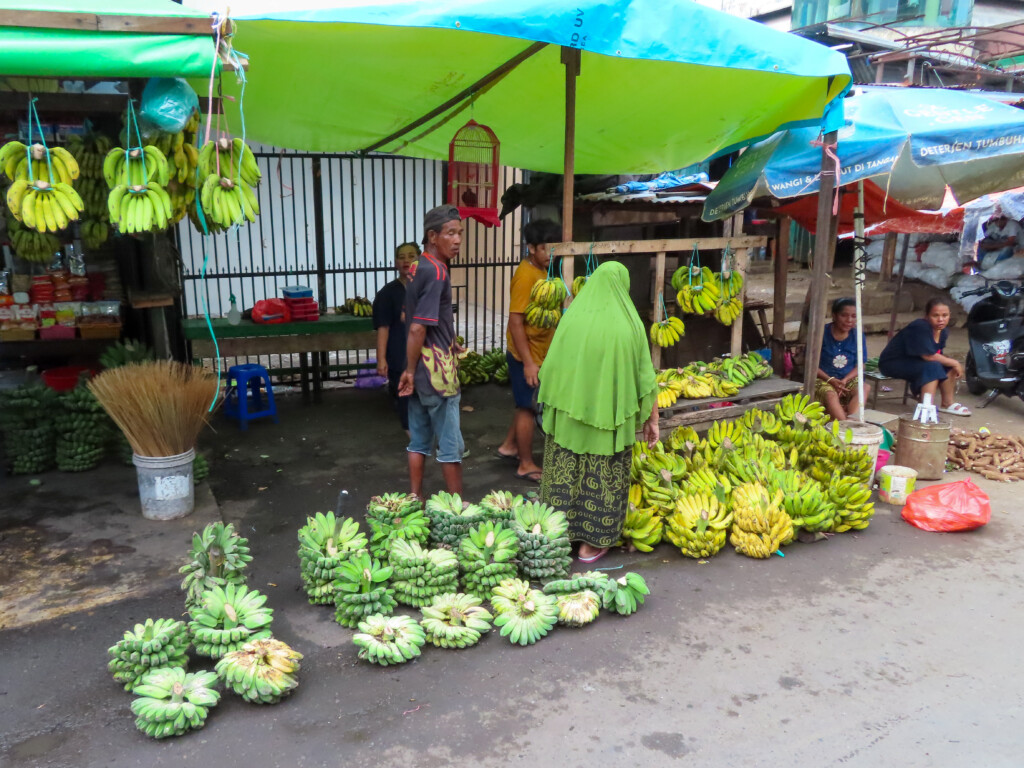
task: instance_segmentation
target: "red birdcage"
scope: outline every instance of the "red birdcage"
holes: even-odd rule
[[[450,143],[447,194],[447,203],[457,207],[462,218],[472,218],[487,226],[501,226],[498,214],[498,169],[500,144],[491,128],[471,120],[458,131]]]

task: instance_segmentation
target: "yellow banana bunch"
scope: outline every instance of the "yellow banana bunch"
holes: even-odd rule
[[[776,406],[775,413],[783,422],[787,422],[796,426],[814,426],[824,424],[828,417],[822,404],[812,400],[806,394],[793,394],[785,396]]]
[[[667,443],[671,450],[677,451],[683,448],[688,443],[697,446],[701,441],[697,433],[692,427],[686,426],[678,426],[670,434]]]
[[[41,179],[31,182],[25,179],[16,181],[8,188],[6,198],[8,207],[12,214],[27,227],[42,232],[54,233],[66,228],[70,222],[78,219],[85,207],[78,194],[70,184],[62,182],[51,183]]]
[[[712,389],[712,395],[715,397],[729,397],[738,394],[740,390],[740,386],[727,378],[720,375],[710,375],[707,377]]]
[[[744,283],[744,279],[741,273],[737,270],[731,270],[722,274],[718,282],[721,287],[722,298],[727,300],[739,296],[742,290]]]
[[[829,501],[834,505],[836,513],[832,530],[836,532],[844,532],[851,529],[861,530],[867,527],[874,513],[874,505],[871,499],[871,490],[870,486],[860,483],[856,478],[836,476],[828,486],[828,493]]]
[[[167,228],[172,210],[169,196],[165,189],[154,180],[145,185],[137,184],[130,187],[120,183],[112,189],[108,198],[108,214],[111,221],[123,235],[153,231],[161,231]]]
[[[651,552],[656,545],[661,542],[663,535],[663,525],[662,518],[658,515],[653,507],[645,508],[631,508],[627,511],[621,535],[620,545],[625,545],[631,551]]]
[[[782,507],[783,495],[781,491],[770,492],[760,483],[748,483],[738,487],[733,491],[731,499],[734,518],[730,541],[739,553],[756,558],[769,558],[785,541],[791,541],[794,536],[792,520]]]
[[[200,174],[204,178],[214,174],[236,181],[241,181],[250,187],[256,187],[261,179],[261,173],[254,155],[249,147],[239,138],[232,139],[224,137],[215,141],[207,142],[198,153],[197,162]]]
[[[739,297],[734,297],[730,299],[722,301],[714,310],[714,316],[717,321],[726,326],[731,326],[736,319],[740,317],[743,311],[743,303]]]
[[[8,222],[8,234],[15,252],[21,260],[50,264],[55,254],[62,248],[61,240],[53,234],[26,228],[18,219],[10,218]]]
[[[368,317],[372,316],[372,303],[364,297],[356,296],[357,297],[347,299],[342,306],[337,308],[337,311],[342,314],[351,314],[357,317]]]
[[[718,448],[728,438],[734,445],[738,445],[746,436],[745,430],[740,422],[722,420],[714,422],[707,434],[706,439],[709,446],[713,448]]]
[[[195,188],[186,183],[182,183],[173,178],[168,182],[167,191],[171,200],[172,214],[168,223],[177,224],[188,214],[195,219],[196,226],[201,228],[195,213],[195,206],[196,192]]]
[[[562,316],[562,311],[560,306],[553,309],[547,309],[536,303],[531,301],[527,306],[524,316],[524,322],[532,327],[548,329],[556,328]]]
[[[768,436],[777,435],[782,427],[781,423],[774,413],[769,411],[764,411],[756,408],[752,408],[744,413],[740,420],[741,423],[747,431],[753,434],[762,434]]]
[[[716,555],[724,546],[733,518],[726,504],[721,504],[714,495],[704,494],[693,494],[680,497],[677,501],[676,511],[665,519],[665,537],[687,557],[699,559]]]
[[[572,297],[576,297],[586,284],[588,277],[589,276],[581,275],[574,278],[571,288]]]
[[[684,389],[684,383],[677,381],[663,382],[658,384],[657,404],[660,409],[671,407],[678,400]]]
[[[256,221],[259,210],[258,201],[251,186],[244,181],[236,182],[230,178],[212,173],[206,176],[200,191],[199,200],[211,230],[215,227],[224,230],[236,225],[240,225],[247,221],[251,223]]]
[[[628,508],[641,508],[643,499],[643,489],[641,485],[635,482],[630,485],[628,497]]]
[[[710,376],[688,374],[683,377],[681,381],[681,396],[687,399],[697,399],[709,397],[713,397],[715,392],[715,388]]]
[[[551,278],[543,278],[535,282],[531,290],[530,297],[531,302],[546,310],[560,310],[567,296],[566,284],[559,278],[553,277]]]
[[[671,316],[665,320],[652,324],[650,330],[650,338],[652,343],[660,347],[668,347],[674,345],[685,332],[685,327],[682,320],[677,317]]]
[[[103,170],[104,158],[113,147],[113,141],[103,133],[91,132],[83,136],[73,135],[68,139],[68,149],[78,163],[82,178],[98,180],[103,178]]]
[[[108,240],[110,234],[105,211],[103,220],[86,219],[81,223],[80,230],[83,243],[88,250],[95,250]]]
[[[144,186],[152,182],[158,183],[161,187],[166,186],[169,179],[169,169],[166,157],[153,144],[144,147],[127,150],[117,146],[108,152],[103,162],[103,176],[109,188],[113,189],[118,186]]]
[[[43,180],[51,184],[58,182],[69,185],[80,176],[80,170],[78,163],[69,151],[61,147],[48,148],[38,143],[28,147],[19,141],[11,141],[0,148],[0,168],[11,181]]]

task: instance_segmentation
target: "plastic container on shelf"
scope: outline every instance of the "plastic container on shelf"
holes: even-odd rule
[[[167,457],[143,457],[133,453],[133,462],[136,467],[140,498],[143,516],[152,520],[168,520],[180,518],[191,514],[194,509],[194,484],[193,471],[194,449],[184,453]]]
[[[76,338],[77,333],[77,329],[73,326],[54,325],[44,328],[40,328],[39,333],[40,340],[66,340]]]

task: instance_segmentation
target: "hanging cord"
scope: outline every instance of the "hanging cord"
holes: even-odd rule
[[[44,154],[46,158],[49,177],[48,182],[53,184],[53,177],[52,164],[50,158],[50,151],[46,143],[41,124],[35,104],[37,99],[33,97],[29,103],[29,129],[27,151],[29,178],[30,183],[34,186],[35,181],[33,173],[31,150],[32,143],[31,138],[32,122],[34,118],[39,134],[39,140],[44,149]]]
[[[703,276],[701,275],[700,285],[694,288],[693,269],[695,265],[699,271],[700,265],[700,259],[698,243],[695,241],[689,260],[688,279],[688,283],[691,290],[703,290]]]
[[[663,323],[667,322],[669,315],[664,299],[664,292],[662,289],[659,293],[659,298],[661,306],[662,312],[662,318],[658,323]]]
[[[594,252],[595,244],[591,243],[589,247],[586,263],[586,277],[589,278],[597,268],[599,265],[599,260],[597,256]]]
[[[133,100],[129,99],[127,109],[126,132],[125,165],[125,176],[129,187],[133,186],[131,183],[130,167],[131,151],[138,149],[142,163],[143,175],[143,186],[149,182],[146,166],[145,155],[141,134],[137,121],[136,114],[133,105]],[[131,136],[133,127],[134,127],[137,142],[137,146],[131,146],[132,140]]]
[[[720,266],[720,280],[724,283],[726,278],[725,274],[728,270],[730,273],[733,269],[734,259],[734,254],[730,244],[727,244],[722,256]]]

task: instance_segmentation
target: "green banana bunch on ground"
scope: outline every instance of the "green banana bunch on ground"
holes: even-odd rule
[[[430,604],[421,609],[422,617],[420,624],[424,631],[426,640],[436,647],[456,649],[473,646],[479,641],[482,635],[490,630],[493,616],[483,605],[481,598],[468,594],[456,593],[439,595]]]
[[[836,508],[829,500],[827,490],[819,483],[800,471],[791,468],[773,473],[768,484],[769,491],[780,491],[783,496],[782,506],[791,519],[795,533],[804,530],[814,533],[833,530]]]
[[[131,339],[119,340],[108,346],[99,359],[100,364],[107,369],[115,368],[130,364],[154,360],[155,356],[152,350],[142,341]]]
[[[457,548],[469,531],[487,519],[487,514],[484,509],[477,505],[464,502],[458,494],[450,494],[446,492],[439,492],[426,501],[425,511],[430,521],[430,540],[433,544]]]
[[[874,513],[874,504],[871,500],[871,487],[860,482],[857,478],[835,476],[828,486],[828,497],[836,511],[832,531],[839,533],[851,530],[862,530],[867,528]]]
[[[391,545],[396,540],[404,540],[426,545],[430,532],[430,524],[422,509],[422,505],[413,495],[395,494],[399,499],[391,502],[376,501],[383,497],[373,497],[367,510],[367,518],[372,534],[370,540],[370,550],[374,557],[381,558],[388,557]],[[387,514],[389,505],[397,508]]]
[[[772,411],[764,411],[756,408],[752,408],[743,414],[740,420],[739,420],[745,431],[751,434],[758,434],[770,438],[778,434],[783,425]]]
[[[247,642],[269,638],[273,611],[265,605],[267,597],[256,590],[248,590],[245,585],[229,584],[225,587],[214,587],[203,594],[202,605],[192,608],[189,629],[197,654],[215,659],[219,659],[228,653],[238,650]]]
[[[568,573],[572,562],[571,553],[571,544],[568,537],[568,523],[563,513],[541,502],[526,502],[515,510],[511,526],[519,541],[521,574],[530,580],[545,580],[553,578],[564,578]]]
[[[169,619],[147,619],[144,624],[136,624],[134,628],[125,632],[124,637],[108,650],[110,658],[108,668],[117,682],[124,684],[124,690],[131,692],[145,674],[154,669],[174,667],[185,669],[188,662],[187,651],[191,641],[184,621]]]
[[[570,578],[548,581],[541,590],[546,594],[558,596],[570,594],[588,590],[602,594],[610,578],[606,573],[599,571],[590,571],[579,574],[575,574]]]
[[[558,617],[557,598],[530,587],[528,582],[516,579],[511,579],[503,582],[495,588],[491,601],[495,613],[494,626],[500,629],[501,636],[509,638],[512,643],[524,646],[533,644],[545,636],[556,624]]]
[[[709,467],[704,467],[691,473],[680,487],[680,493],[684,495],[707,494],[717,496],[719,487],[723,496],[727,498],[732,493],[733,487],[728,477],[719,475]]]
[[[515,509],[524,503],[523,495],[517,495],[507,491],[492,491],[483,498],[479,505],[484,511],[490,520],[499,521],[511,521]]]
[[[745,430],[741,422],[737,421],[729,421],[724,420],[714,422],[706,436],[706,442],[713,450],[722,445],[723,441],[728,439],[735,445],[742,443],[746,436]]]
[[[496,383],[503,385],[507,385],[510,379],[509,374],[508,364],[506,360],[494,373],[493,378]]]
[[[458,361],[458,375],[460,383],[462,386],[487,383],[490,377],[486,366],[484,362],[484,357],[475,351],[469,350]]]
[[[665,520],[665,537],[686,556],[697,560],[713,556],[724,547],[733,518],[728,506],[720,502],[714,495],[697,494],[681,497],[677,503],[676,511]]]
[[[306,524],[298,532],[300,569],[304,588],[311,604],[331,604],[335,603],[334,584],[337,569],[355,553],[365,551],[367,544],[366,536],[359,530],[358,523],[350,518],[338,518],[333,511],[308,517]]]
[[[12,475],[32,474],[48,470],[53,466],[55,459],[55,438],[54,417],[57,409],[58,395],[54,390],[42,384],[27,384],[14,388],[0,391],[0,429],[3,433],[7,457]]]
[[[384,666],[404,663],[419,656],[426,641],[425,631],[414,619],[407,616],[395,616],[371,615],[358,623],[358,631],[353,637],[354,644],[360,648],[358,658]]]
[[[215,669],[217,674],[226,685],[248,702],[259,704],[275,704],[299,686],[294,676],[299,669],[302,655],[283,642],[272,638],[248,642],[238,650],[227,654],[217,662]]]
[[[625,616],[635,613],[644,602],[649,590],[644,579],[637,573],[630,572],[618,579],[609,579],[605,585],[602,595],[602,607],[606,610]]]
[[[383,566],[366,552],[357,552],[335,569],[334,593],[336,609],[335,618],[338,623],[346,627],[355,628],[363,618],[373,615],[390,615],[396,606],[393,590],[387,584],[393,573],[391,566]]]
[[[231,523],[216,522],[207,525],[201,533],[194,533],[188,562],[178,570],[186,576],[180,586],[186,593],[186,610],[190,611],[201,603],[205,593],[211,588],[229,585],[245,585],[245,570],[252,559],[247,539],[238,535]]]
[[[783,421],[795,426],[821,426],[827,421],[828,417],[823,405],[804,394],[797,394],[793,393],[785,396],[775,407],[775,414]]]
[[[772,470],[785,468],[787,461],[786,454],[778,444],[764,439],[759,435],[744,436],[739,447],[734,446],[728,438],[720,446],[709,463],[722,475],[726,476],[734,487],[749,482],[766,482]]]
[[[397,602],[413,607],[420,608],[431,603],[434,597],[440,594],[456,592],[458,588],[459,561],[452,551],[444,549],[424,550],[417,542],[395,539],[390,546],[390,562],[393,572],[390,584]]]
[[[92,469],[101,462],[106,453],[106,447],[116,427],[87,386],[79,385],[72,390],[59,394],[59,407],[54,417],[54,427],[56,431],[55,460],[57,468],[62,471],[77,472]]]
[[[147,673],[136,686],[134,692],[139,697],[132,701],[131,709],[136,718],[135,723],[137,728],[148,736],[159,739],[180,735],[203,727],[210,709],[218,703],[221,694],[215,689],[218,678],[215,672],[186,673],[183,668],[160,668]]]
[[[601,597],[593,591],[589,590],[557,596],[558,623],[567,626],[577,628],[591,623],[598,617],[601,605]]]
[[[501,348],[494,348],[481,357],[481,365],[483,370],[488,376],[493,377],[499,369],[507,365],[507,361],[505,353]]]
[[[624,545],[631,551],[651,552],[656,545],[661,542],[663,535],[663,525],[662,518],[658,515],[653,507],[643,508],[635,508],[631,506],[627,512],[624,522],[619,545]]]
[[[782,507],[783,496],[781,491],[770,492],[760,483],[747,483],[733,490],[731,500],[734,519],[729,541],[739,553],[755,558],[768,558],[786,542],[792,540],[794,536],[792,520]]]
[[[458,552],[458,560],[464,575],[463,583],[466,593],[481,599],[489,599],[493,589],[503,581],[517,576],[517,569],[515,561],[519,554],[519,543],[516,534],[500,522],[487,521],[472,529],[459,545]]]
[[[685,447],[688,442],[695,446],[701,442],[701,439],[693,428],[688,426],[678,426],[670,433],[666,443],[669,448],[674,451],[679,451]]]

